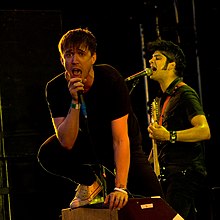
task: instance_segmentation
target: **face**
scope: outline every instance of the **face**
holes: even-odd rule
[[[95,63],[96,59],[96,54],[92,55],[91,54],[87,47],[79,46],[81,47],[75,48],[77,47],[72,47],[65,49],[61,58],[61,61],[66,71],[66,74],[71,78],[78,77],[76,78],[81,78],[82,80],[83,81],[93,75],[93,64]]]
[[[150,77],[151,79],[155,79],[156,80],[160,78],[161,77],[166,76],[165,71],[167,71],[168,67],[169,64],[167,64],[167,60],[166,56],[161,53],[162,52],[157,51],[156,50],[153,54],[151,59],[149,60],[150,66],[152,70],[152,75]]]

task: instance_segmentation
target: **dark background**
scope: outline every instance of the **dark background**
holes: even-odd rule
[[[60,214],[61,209],[68,207],[69,203],[75,194],[73,185],[67,181],[44,172],[38,163],[36,157],[39,147],[53,132],[51,121],[45,100],[44,91],[46,82],[63,70],[59,60],[57,45],[60,38],[67,30],[78,27],[87,27],[96,35],[98,43],[98,58],[97,63],[107,63],[116,67],[125,78],[142,70],[148,66],[148,54],[145,54],[144,47],[146,43],[159,37],[179,43],[187,57],[187,67],[185,74],[184,81],[196,89],[200,96],[210,125],[212,136],[211,140],[206,143],[206,158],[209,177],[210,199],[204,194],[204,202],[209,207],[210,202],[214,208],[219,201],[218,197],[219,191],[212,189],[219,186],[219,165],[218,161],[219,133],[218,129],[219,121],[217,103],[219,94],[217,77],[220,71],[218,52],[220,48],[218,25],[220,17],[217,2],[212,0],[208,2],[182,0],[140,1],[127,2],[111,1],[103,1],[99,3],[92,1],[78,2],[64,0],[59,3],[52,3],[41,0],[36,2],[25,1],[3,2],[0,8],[0,75],[1,115],[0,180],[0,219],[8,219],[10,215],[13,220],[32,220],[39,219],[56,220]],[[142,77],[137,84],[133,86],[133,81],[127,82],[130,89],[134,86],[131,97],[134,109],[139,119],[143,135],[143,142],[144,150],[148,153],[151,148],[151,143],[148,138],[147,129],[148,119],[147,121],[148,106],[158,88],[157,84]],[[214,213],[211,219],[217,216],[214,209]]]

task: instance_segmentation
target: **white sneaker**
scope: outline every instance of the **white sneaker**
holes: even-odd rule
[[[102,189],[103,189],[102,184],[98,177],[95,182],[90,186],[88,186],[80,184],[77,187],[75,191],[76,191],[75,197],[74,198],[71,202],[70,204],[70,208],[76,208],[82,206],[84,206],[90,203],[99,193]]]

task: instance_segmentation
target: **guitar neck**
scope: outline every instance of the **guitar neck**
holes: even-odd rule
[[[152,138],[152,143],[153,159],[154,171],[157,177],[159,178],[160,174],[160,167],[158,158],[157,145],[155,140],[153,139]],[[157,121],[157,109],[156,102],[155,99],[152,103],[152,119],[151,117],[152,123],[153,123]]]
[[[152,139],[152,143],[153,157],[154,171],[157,177],[161,176],[160,175],[160,167],[158,157],[157,149],[157,145],[154,139]]]

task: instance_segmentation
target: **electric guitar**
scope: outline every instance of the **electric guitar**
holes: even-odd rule
[[[160,167],[158,159],[158,154],[156,140],[154,139],[152,139],[152,147],[151,154],[153,157],[153,165],[154,171],[156,175],[158,178],[159,180],[160,178]],[[158,105],[155,99],[154,99],[151,105],[151,122],[152,124],[157,121],[158,108],[157,104]]]

